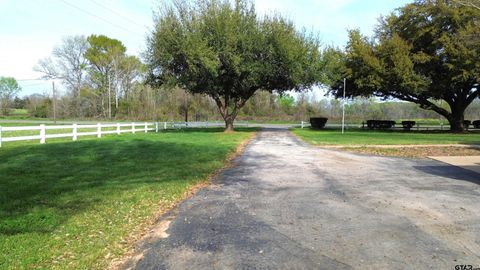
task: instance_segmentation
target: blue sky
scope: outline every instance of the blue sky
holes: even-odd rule
[[[144,50],[146,37],[152,25],[152,12],[163,0],[19,0],[0,0],[0,76],[12,76],[19,80],[40,78],[41,74],[33,71],[33,66],[42,58],[49,56],[54,46],[61,42],[62,37],[70,35],[79,35],[102,34],[121,40],[127,47],[129,54],[138,55]],[[412,1],[410,0],[255,0],[257,12],[263,14],[274,12],[278,12],[294,21],[298,27],[319,32],[323,44],[343,46],[347,39],[347,29],[359,28],[365,34],[371,34],[379,16],[387,14],[396,8]],[[33,93],[49,93],[51,82],[33,81],[20,81],[22,88],[21,96]]]

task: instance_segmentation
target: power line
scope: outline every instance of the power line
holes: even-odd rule
[[[43,82],[45,83],[37,83],[25,85],[21,85],[22,89],[24,87],[29,87],[43,85],[47,85],[45,84],[49,82],[47,81]]]
[[[38,78],[36,79],[16,79],[17,83],[19,81],[40,81],[45,79]]]
[[[90,16],[94,17],[107,23],[123,30],[131,33],[138,34],[137,32],[134,32],[128,29],[116,24],[109,21],[101,17],[94,14],[89,11],[84,9],[64,0],[59,0],[62,2],[67,5],[76,9]]]
[[[138,26],[143,28],[146,25],[142,25],[131,19],[116,11],[111,8],[108,7],[102,4],[97,1],[93,0],[89,0],[99,6],[124,19]]]

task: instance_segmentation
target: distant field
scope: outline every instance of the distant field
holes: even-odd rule
[[[301,129],[297,128],[292,130],[295,134],[304,140],[312,144],[319,145],[398,145],[403,144],[407,145],[424,144],[480,144],[480,133],[460,134],[433,132],[418,132],[388,131],[352,130],[347,130],[345,134],[341,134],[340,130],[323,130]]]
[[[44,144],[27,144],[23,145],[5,144],[0,150],[0,255],[0,269],[105,269],[111,260],[122,255],[131,244],[132,235],[138,234],[155,214],[167,209],[184,196],[185,192],[194,185],[206,180],[207,176],[224,166],[227,156],[235,152],[238,145],[252,135],[253,129],[238,129],[235,133],[225,134],[222,129],[211,128],[202,130],[183,130],[158,133],[142,133],[83,140],[75,142],[56,142]]]
[[[28,115],[28,110],[26,109],[12,109],[11,114],[14,115]]]

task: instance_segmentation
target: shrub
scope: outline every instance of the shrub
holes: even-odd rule
[[[310,120],[311,127],[315,129],[321,129],[325,127],[326,123],[328,120],[328,118],[322,117],[311,117]]]

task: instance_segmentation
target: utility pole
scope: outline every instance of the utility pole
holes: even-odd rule
[[[185,122],[188,122],[188,95],[186,90],[183,91],[185,91],[184,94],[184,102],[185,118]]]
[[[346,78],[344,78],[343,96],[342,109],[342,134],[344,133],[345,119],[345,97],[346,93],[345,95],[346,89]]]
[[[115,85],[114,83],[115,89],[115,105],[116,111],[118,111],[118,107],[119,99],[118,94],[119,94],[118,75],[117,63],[115,58],[112,58],[113,63],[114,75],[114,79]]]
[[[55,83],[56,82],[52,81],[52,91],[53,107],[53,116],[54,122],[56,125],[56,96],[55,87]]]
[[[108,116],[110,120],[112,116],[111,113],[111,86],[110,75],[108,72],[107,76],[108,82]]]

